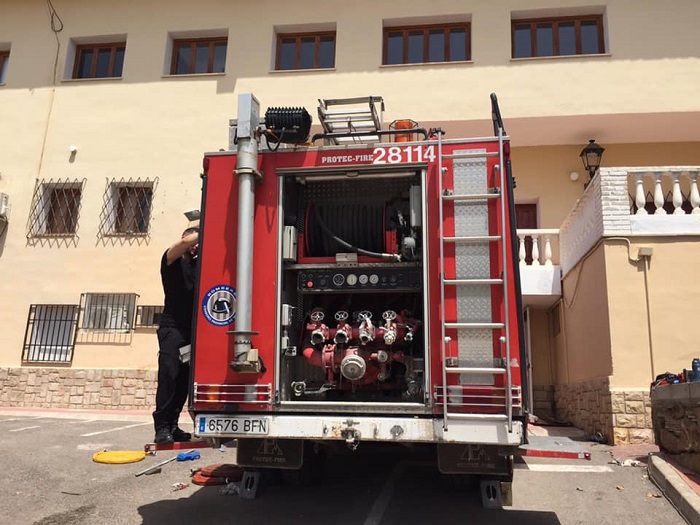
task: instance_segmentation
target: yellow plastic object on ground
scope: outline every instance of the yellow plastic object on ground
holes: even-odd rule
[[[145,451],[102,451],[94,454],[93,459],[94,462],[109,464],[119,464],[134,463],[143,460],[145,457]]]

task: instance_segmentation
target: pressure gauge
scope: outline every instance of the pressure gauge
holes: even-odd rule
[[[356,285],[358,280],[358,279],[356,275],[351,273],[347,275],[346,280],[347,285],[352,286]]]
[[[365,274],[361,274],[359,277],[359,283],[362,285],[366,285],[368,281],[368,276]]]
[[[339,287],[343,285],[345,281],[345,277],[341,274],[339,273],[333,275],[332,280],[333,284],[337,287]]]
[[[379,282],[379,278],[377,274],[371,274],[369,278],[369,280],[370,284],[375,285]]]

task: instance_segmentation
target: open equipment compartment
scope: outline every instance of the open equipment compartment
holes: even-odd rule
[[[398,169],[374,167],[321,172],[317,169],[281,171],[280,183],[282,232],[280,297],[282,328],[278,393],[285,408],[323,410],[324,405],[337,409],[339,404],[356,405],[363,411],[394,411],[398,408],[426,412],[428,381],[426,370],[426,291],[424,271],[424,221],[425,169]]]

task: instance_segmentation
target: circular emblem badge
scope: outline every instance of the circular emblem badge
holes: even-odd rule
[[[217,285],[210,289],[205,295],[202,304],[202,308],[203,314],[207,321],[218,326],[224,326],[230,324],[235,320],[236,312],[236,294],[235,289],[227,285]]]

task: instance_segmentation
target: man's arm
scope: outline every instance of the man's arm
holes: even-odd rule
[[[170,265],[188,251],[193,246],[197,245],[199,236],[198,232],[192,232],[183,237],[169,248],[166,253],[166,262],[168,266]]]

